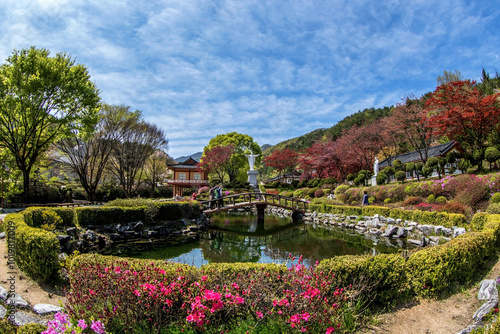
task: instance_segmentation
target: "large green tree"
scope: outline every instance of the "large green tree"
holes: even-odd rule
[[[248,158],[244,155],[252,153],[256,155],[262,155],[261,147],[255,142],[251,136],[234,132],[218,135],[210,140],[208,145],[204,149],[204,154],[217,146],[225,147],[231,144],[234,146],[234,151],[230,159],[231,163],[226,165],[228,166],[226,172],[229,176],[230,182],[237,180],[235,179],[245,180],[246,176],[246,172],[249,168]],[[255,169],[258,169],[261,158],[260,156],[255,160]]]
[[[56,140],[73,135],[72,130],[90,131],[97,120],[97,114],[99,102],[99,92],[95,85],[90,80],[90,76],[85,66],[75,63],[68,54],[60,53],[51,58],[49,50],[32,48],[19,51],[15,50],[12,54],[0,68],[0,145],[8,150],[14,156],[16,164],[23,175],[23,185],[25,200],[29,202],[30,173],[37,160],[48,148]]]

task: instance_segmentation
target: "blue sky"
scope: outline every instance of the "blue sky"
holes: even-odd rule
[[[104,102],[112,104],[123,104],[142,111],[145,119],[165,130],[169,141],[169,155],[176,157],[201,151],[213,136],[234,131],[251,135],[258,144],[272,144],[307,133],[315,129],[330,127],[347,116],[365,108],[388,106],[396,103],[409,94],[419,96],[435,89],[437,76],[446,71],[459,70],[465,78],[479,79],[483,67],[492,74],[500,70],[500,1],[420,0],[407,1],[311,0],[229,0],[225,1],[153,0],[144,1],[128,0],[1,0],[0,5],[0,56],[2,64],[13,50],[32,46],[49,49],[52,53],[67,52],[78,62],[87,66]]]

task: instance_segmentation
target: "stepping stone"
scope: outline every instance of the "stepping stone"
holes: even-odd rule
[[[46,325],[46,321],[40,319],[34,316],[25,313],[21,311],[15,313],[13,323],[18,326],[23,326],[31,323],[35,323],[42,324]]]
[[[6,316],[7,312],[7,311],[1,304],[0,307],[0,319],[4,318]]]
[[[1,286],[0,287],[0,299],[5,300],[7,299],[8,295],[8,291],[4,288]]]
[[[5,232],[1,232],[3,233],[0,233],[0,239],[5,239],[6,235]]]
[[[23,299],[19,294],[15,294],[14,296],[7,299],[7,303],[11,305],[14,304],[16,308],[29,308],[29,306],[28,302]]]
[[[63,310],[61,307],[49,304],[36,304],[33,308],[34,311],[38,314],[42,316],[53,313],[55,313],[59,312]]]

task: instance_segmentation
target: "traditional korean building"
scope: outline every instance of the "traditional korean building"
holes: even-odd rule
[[[431,147],[427,148],[427,152],[422,151],[422,155],[426,155],[427,159],[431,157],[446,157],[447,154],[453,151],[463,154],[464,152],[463,148],[454,140],[449,142]],[[415,151],[403,154],[390,158],[381,161],[379,167],[382,171],[386,166],[391,166],[393,161],[397,159],[401,161],[403,164],[411,162],[415,163],[422,162],[421,157],[419,151]],[[407,179],[411,179],[416,178],[417,171],[412,172],[408,171],[406,177]],[[447,163],[446,170],[452,166]],[[435,171],[432,176],[436,176],[438,175]],[[394,176],[391,176],[391,179],[394,179]],[[454,165],[456,168],[456,162]]]
[[[183,196],[183,190],[186,188],[200,188],[204,186],[208,186],[209,184],[208,176],[203,172],[198,170],[197,164],[198,162],[191,157],[181,163],[177,164],[168,164],[169,169],[173,171],[173,179],[168,180],[168,184],[173,186],[173,195],[176,196],[176,195]]]

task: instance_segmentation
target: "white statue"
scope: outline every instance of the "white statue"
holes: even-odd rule
[[[255,158],[261,155],[253,155],[253,153],[250,153],[250,155],[245,155],[248,159],[248,160],[250,167],[250,171],[253,171],[254,169]]]
[[[376,176],[378,174],[379,170],[379,161],[377,157],[375,157],[374,170],[374,175]]]

